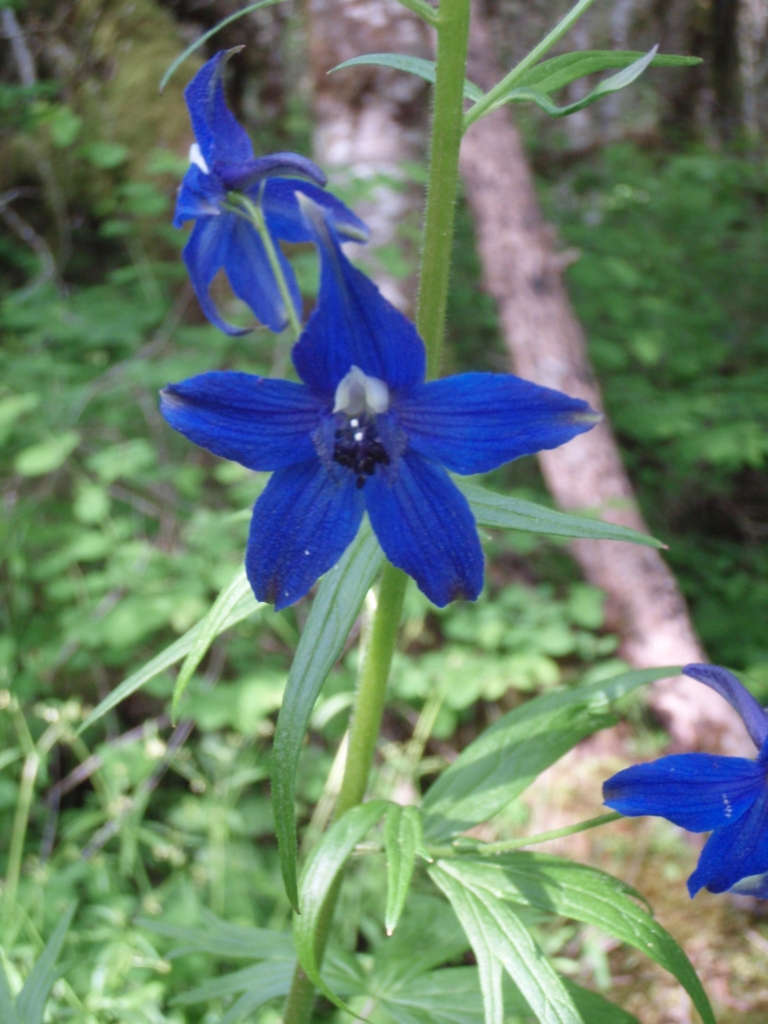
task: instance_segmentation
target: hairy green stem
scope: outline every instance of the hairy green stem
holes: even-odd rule
[[[428,377],[438,377],[442,352],[457,194],[459,149],[462,135],[463,95],[470,11],[469,0],[441,0],[439,11],[436,76],[433,111],[429,179],[425,217],[418,308],[416,324],[427,348]]]
[[[469,0],[441,0],[436,23],[438,31],[437,63],[432,128],[429,179],[416,324],[427,348],[428,376],[435,377],[440,371],[458,179],[458,159],[462,128],[464,74],[469,26]],[[335,811],[336,818],[364,800],[384,708],[385,696],[408,577],[387,563],[382,576],[377,607],[359,681],[349,735],[349,747],[341,789]],[[283,1024],[309,1024],[316,995],[312,984],[298,965],[284,1011]],[[328,893],[316,932],[316,953],[319,962],[324,953],[338,896],[338,883]]]
[[[239,193],[230,195],[233,209],[239,213],[245,212],[249,221],[254,225],[263,243],[270,267],[273,273],[282,299],[284,304],[294,341],[298,340],[302,330],[301,318],[295,306],[283,272],[274,241],[267,227],[261,208]]]
[[[500,854],[566,837],[610,823],[623,818],[619,812],[610,812],[575,824],[546,832],[491,844],[480,844],[469,846],[465,849],[460,849],[461,840],[450,847],[429,847],[429,851],[432,856],[452,856],[468,852],[482,856]]]
[[[472,106],[463,119],[464,130],[477,120],[492,110],[502,102],[505,95],[527,70],[535,65],[541,57],[549,51],[570,29],[592,4],[595,0],[580,0],[538,45],[525,57],[492,89],[482,99]]]

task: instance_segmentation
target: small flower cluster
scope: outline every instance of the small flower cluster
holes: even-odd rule
[[[388,559],[413,577],[422,591],[439,607],[457,598],[477,599],[483,584],[483,556],[472,512],[448,473],[482,474],[518,457],[558,446],[591,427],[600,419],[585,402],[506,374],[471,373],[425,382],[426,352],[416,329],[347,258],[340,244],[367,239],[367,228],[344,204],[325,190],[325,175],[310,160],[290,152],[255,158],[249,138],[227,106],[222,84],[229,51],[219,53],[197,73],[185,93],[196,141],[190,149],[190,165],[179,192],[174,223],[196,222],[182,255],[202,309],[211,322],[227,333],[243,333],[222,319],[209,293],[217,272],[223,268],[236,295],[273,331],[282,331],[301,307],[297,282],[279,242],[314,242],[320,258],[320,289],[317,303],[292,351],[293,363],[301,383],[227,371],[206,373],[164,389],[160,408],[169,424],[198,445],[252,469],[273,474],[255,505],[245,560],[247,574],[257,598],[282,608],[298,600],[337,562],[367,516]]]

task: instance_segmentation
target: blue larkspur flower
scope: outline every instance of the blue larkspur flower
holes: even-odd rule
[[[461,474],[483,473],[520,456],[559,445],[593,426],[599,418],[583,401],[506,374],[469,373],[425,383],[425,346],[411,323],[382,296],[374,284],[348,262],[333,234],[324,232],[319,301],[291,355],[302,384],[236,372],[210,372],[173,385],[162,391],[161,411],[171,426],[199,445],[254,470],[274,471],[255,505],[245,561],[247,574],[257,598],[273,602],[278,609],[297,601],[342,556],[366,513],[388,559],[413,577],[423,592],[439,607],[459,597],[476,599],[483,585],[483,556],[471,509],[445,469]],[[317,226],[321,211],[310,211]]]
[[[604,783],[603,794],[606,805],[626,816],[650,815],[663,817],[691,832],[713,831],[702,852],[696,869],[687,881],[691,898],[703,887],[715,894],[727,891],[768,899],[768,714],[733,674],[722,667],[693,663],[683,669],[684,674],[714,689],[739,713],[759,753],[755,760],[702,753],[675,754],[621,771]]]
[[[326,211],[330,229],[342,240],[366,241],[368,229],[341,201],[323,189],[327,178],[313,162],[294,153],[278,153],[256,159],[249,137],[227,106],[223,86],[223,73],[227,59],[234,51],[221,51],[201,68],[184,92],[196,140],[190,150],[190,165],[178,193],[173,226],[178,227],[190,219],[196,222],[182,255],[204,314],[217,327],[230,334],[242,334],[246,331],[223,321],[210,295],[210,286],[218,271],[223,268],[236,295],[249,306],[258,320],[277,333],[285,327],[289,318],[261,238],[240,204],[242,196],[260,208],[272,239],[295,243],[318,241],[297,199],[302,194]],[[301,309],[300,293],[290,265],[276,244],[277,255],[296,309]]]

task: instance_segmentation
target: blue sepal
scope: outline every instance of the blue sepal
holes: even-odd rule
[[[209,170],[216,160],[243,162],[253,158],[253,149],[249,137],[232,113],[227,105],[223,87],[223,72],[227,61],[240,47],[218,53],[199,70],[185,90],[184,94],[196,139]]]
[[[398,403],[397,410],[400,422],[409,435],[411,447],[426,457],[460,474],[484,473],[521,456],[556,447],[594,426],[600,418],[584,401],[509,374],[467,373],[421,384]]]
[[[305,178],[321,187],[326,184],[327,178],[323,171],[308,158],[289,152],[281,152],[240,162],[218,160],[214,162],[212,170],[221,180],[226,189],[245,193],[259,183],[272,176],[279,176],[291,179]]]
[[[356,535],[363,516],[363,499],[352,474],[344,471],[332,473],[315,457],[309,461],[275,471],[254,508],[245,562],[247,576],[258,600],[274,603],[276,611],[286,607],[303,597],[320,576],[333,567]]]
[[[683,669],[683,673],[716,691],[735,709],[744,722],[750,736],[758,749],[762,748],[768,738],[768,714],[754,697],[732,673],[722,667],[706,664],[688,664]]]
[[[466,500],[441,467],[428,462],[415,453],[406,452],[393,465],[369,478],[363,490],[371,524],[389,561],[413,577],[421,590],[439,608],[459,598],[475,600],[482,589],[484,560],[473,516]]]
[[[756,887],[759,883],[753,877],[768,873],[768,791],[764,790],[749,811],[732,824],[715,830],[705,846],[696,869],[687,882],[691,898],[703,887],[714,893],[722,893],[743,882],[742,894],[749,888],[749,879],[754,879]]]
[[[663,817],[692,832],[703,832],[730,825],[746,813],[758,798],[765,785],[765,771],[759,763],[748,759],[699,753],[690,753],[668,756],[647,764],[636,765],[619,772],[603,784],[603,797],[606,805],[626,816],[651,815]]]
[[[316,454],[311,436],[327,404],[303,385],[283,380],[271,379],[234,371],[216,371],[202,374],[166,388],[161,393],[161,413],[170,425],[190,440],[219,456],[239,463],[252,470],[265,471],[275,470],[310,459]]]
[[[318,228],[321,262],[321,283],[318,303],[292,353],[295,367],[302,380],[317,390],[331,393],[354,364],[366,374],[385,382],[391,391],[410,388],[424,380],[426,357],[424,346],[414,326],[384,298],[371,280],[348,261],[333,234],[319,224]]]

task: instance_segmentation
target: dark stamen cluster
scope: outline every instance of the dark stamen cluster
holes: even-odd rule
[[[335,444],[332,458],[341,465],[351,469],[357,475],[357,489],[363,488],[367,476],[372,476],[375,472],[377,464],[389,465],[390,459],[378,436],[374,418],[361,415],[351,418],[335,432]]]

